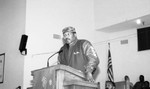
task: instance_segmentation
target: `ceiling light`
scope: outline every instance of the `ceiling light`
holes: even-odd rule
[[[142,24],[142,23],[141,19],[137,19],[136,22],[138,25]]]

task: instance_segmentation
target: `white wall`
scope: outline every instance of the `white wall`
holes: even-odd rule
[[[27,45],[28,51],[28,55],[27,55],[25,60],[24,81],[24,88],[29,87],[30,85],[30,80],[32,80],[31,71],[37,69],[41,68],[46,67],[46,63],[49,56],[53,54],[55,52],[59,50],[59,49],[62,45],[62,43],[60,39],[55,39],[53,38],[53,34],[57,34],[62,36],[62,29],[67,26],[72,26],[76,28],[77,34],[79,39],[87,39],[91,41],[93,43],[99,42],[99,38],[104,40],[104,38],[100,38],[100,34],[96,31],[94,29],[94,13],[93,0],[44,0],[27,0],[27,4],[26,23],[26,32],[29,36]],[[57,55],[55,55],[49,62],[54,65],[57,59]],[[103,36],[102,34],[101,37]]]
[[[98,29],[99,29],[109,26],[119,23],[133,19],[146,15],[150,14],[150,4],[149,6],[150,2],[149,0],[94,0],[95,14],[94,13],[95,19],[95,28]]]
[[[0,42],[0,54],[3,53],[5,53],[5,58],[4,75],[4,82],[0,84],[0,89],[14,89],[19,86],[22,86],[23,84],[23,74],[24,56],[21,55],[18,49],[19,49],[20,39],[21,41],[21,35],[24,33],[25,29],[25,0],[0,0]]]

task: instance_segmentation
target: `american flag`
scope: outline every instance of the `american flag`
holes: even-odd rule
[[[108,67],[107,71],[108,77],[108,81],[110,81],[114,82],[114,77],[113,73],[112,60],[110,50],[109,48],[108,53]]]

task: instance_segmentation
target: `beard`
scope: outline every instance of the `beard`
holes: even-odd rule
[[[67,38],[69,39],[65,39],[65,41],[68,45],[69,44],[72,42],[71,39]]]

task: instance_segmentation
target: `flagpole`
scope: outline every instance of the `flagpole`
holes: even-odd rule
[[[110,49],[110,43],[108,43],[108,49]]]
[[[108,76],[108,80],[114,82],[113,69],[112,64],[112,60],[110,50],[110,43],[108,43],[108,67],[107,72]]]

